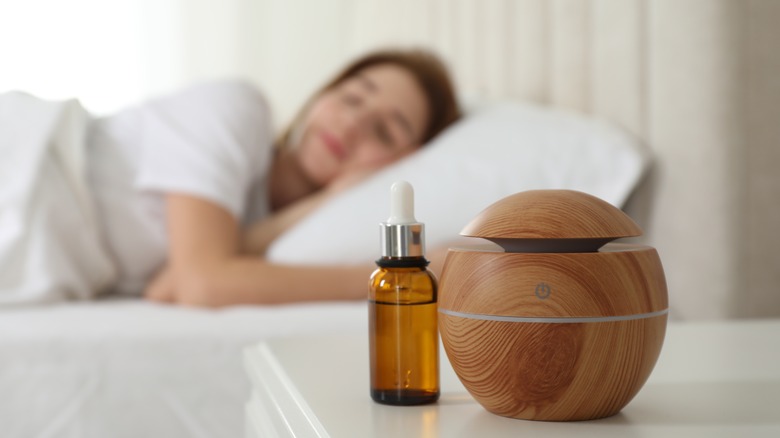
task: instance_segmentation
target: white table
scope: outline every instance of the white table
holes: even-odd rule
[[[246,407],[247,437],[437,437],[597,437],[780,437],[780,320],[670,324],[661,356],[648,382],[631,403],[618,415],[601,420],[566,423],[539,422],[509,419],[490,414],[474,401],[457,379],[444,353],[441,357],[441,398],[437,404],[413,407],[384,406],[372,402],[369,395],[367,339],[365,334],[345,337],[274,339],[245,349],[245,364],[253,385],[253,395]]]

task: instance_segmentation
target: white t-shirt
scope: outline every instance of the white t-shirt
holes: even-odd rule
[[[116,289],[119,293],[139,293],[165,261],[167,253],[164,194],[176,192],[197,196],[220,205],[244,224],[257,220],[269,212],[267,179],[272,153],[272,127],[268,107],[262,94],[252,86],[238,81],[224,81],[197,85],[172,95],[147,102],[96,121],[91,131],[89,146],[89,176],[102,226],[103,239],[115,260],[119,273]]]

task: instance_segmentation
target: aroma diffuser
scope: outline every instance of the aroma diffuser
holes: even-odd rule
[[[522,419],[560,421],[595,419],[616,414],[637,394],[654,367],[664,340],[668,310],[667,291],[661,263],[655,248],[641,245],[609,243],[612,239],[642,235],[640,227],[623,212],[604,201],[581,192],[562,190],[542,190],[517,193],[486,208],[460,234],[492,241],[448,250],[439,290],[440,331],[443,344],[455,372],[473,397],[487,410],[498,415]]]

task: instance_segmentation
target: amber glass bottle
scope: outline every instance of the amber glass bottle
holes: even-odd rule
[[[435,276],[427,268],[428,262],[424,257],[424,226],[413,218],[413,191],[407,182],[394,183],[391,190],[392,212],[387,222],[380,225],[382,237],[382,257],[376,261],[378,268],[371,276],[369,288],[369,333],[371,388],[371,396],[376,402],[397,405],[410,405],[434,402],[439,398],[439,379],[437,309],[437,282]]]

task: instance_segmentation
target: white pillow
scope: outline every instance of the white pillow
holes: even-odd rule
[[[299,264],[365,263],[377,259],[380,249],[378,224],[389,217],[390,187],[397,180],[408,180],[415,189],[415,217],[426,224],[427,249],[443,246],[458,238],[460,230],[487,206],[511,194],[532,189],[572,189],[589,193],[619,207],[625,202],[649,163],[649,155],[637,140],[604,121],[572,112],[519,103],[500,103],[480,109],[450,127],[417,153],[379,172],[355,187],[338,196],[277,239],[268,250],[270,261]]]

